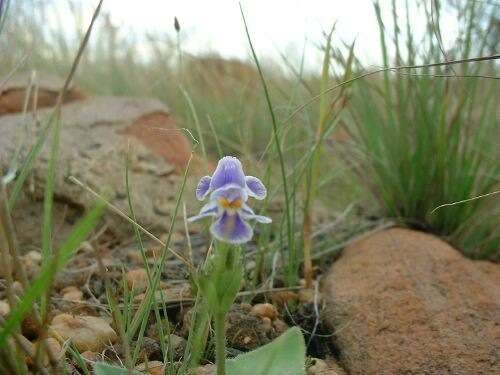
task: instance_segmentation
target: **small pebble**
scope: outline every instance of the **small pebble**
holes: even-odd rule
[[[311,359],[313,363],[307,370],[307,375],[324,375],[335,374],[333,373],[328,372],[329,368],[326,362],[320,359],[316,358]]]
[[[32,250],[33,251],[30,251],[26,254],[24,255],[24,259],[29,259],[36,263],[40,264],[42,260],[42,256],[40,252]]]
[[[20,297],[23,295],[24,291],[22,284],[18,281],[14,281],[12,285],[13,293],[19,297]]]
[[[77,302],[78,301],[82,301],[83,297],[83,292],[76,287],[74,286],[68,286],[61,290],[62,298],[66,300]]]
[[[28,278],[32,279],[36,277],[40,271],[40,268],[42,257],[40,253],[36,251],[30,251],[22,257],[21,261],[24,267],[24,269]]]
[[[49,337],[44,340],[47,348],[51,353],[54,359],[54,360],[59,361],[64,355],[64,351],[61,346],[61,345],[56,339],[52,337]],[[43,363],[46,365],[50,364],[49,363],[49,358],[46,354],[43,358]]]
[[[275,306],[269,303],[261,303],[253,306],[250,312],[250,315],[262,317],[260,318],[266,317],[272,320],[276,319],[278,316],[278,312]]]
[[[0,300],[0,316],[5,317],[10,313],[10,306],[6,300]]]
[[[184,338],[174,334],[170,334],[169,337],[169,342],[171,347],[172,347],[174,358],[174,360],[178,360],[181,359],[184,354],[185,349],[187,344],[187,342]]]
[[[164,375],[165,371],[165,367],[163,363],[159,361],[150,361],[150,362],[138,364],[135,368],[135,370],[151,375]]]
[[[51,326],[52,330],[64,340],[70,340],[76,347],[80,351],[87,351],[100,352],[108,345],[117,341],[117,334],[111,327],[108,322],[101,318],[92,316],[73,316],[69,314],[59,314],[52,319]]]

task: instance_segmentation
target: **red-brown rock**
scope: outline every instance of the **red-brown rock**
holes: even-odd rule
[[[341,363],[349,374],[449,374],[478,375],[500,374],[500,299],[499,266],[491,264],[487,266],[467,259],[445,242],[431,235],[404,229],[395,228],[372,235],[346,248],[342,256],[332,267],[322,286],[326,307],[324,317],[334,333],[333,340],[340,353]]]
[[[31,73],[23,73],[14,76],[8,80],[4,86],[0,88],[0,115],[11,113],[18,113],[23,112],[28,92],[31,92],[27,104],[27,110],[31,111],[34,107],[39,108],[53,107],[56,104],[59,93],[65,82],[58,77],[46,74],[37,74],[31,79]],[[70,85],[64,98],[62,103],[67,103],[85,99],[83,92],[72,85]]]
[[[64,213],[55,219],[64,221],[53,224],[59,229],[57,234],[65,234],[83,212],[94,205],[96,198],[69,180],[68,176],[73,176],[103,195],[123,212],[129,212],[124,179],[126,160],[128,155],[131,196],[138,221],[151,230],[164,230],[168,227],[175,204],[175,197],[182,178],[178,173],[186,164],[191,152],[190,144],[182,131],[178,129],[166,106],[158,100],[145,98],[99,97],[64,105],[61,112],[61,144],[55,192],[55,211]],[[19,202],[13,213],[21,243],[37,244],[37,239],[41,238],[39,230],[40,209],[50,155],[50,138],[46,143],[35,163],[32,175],[26,185],[30,198]],[[25,150],[32,146],[40,129],[30,116],[16,115],[0,116],[0,171],[7,171],[18,146],[19,135],[24,134],[27,143]],[[106,218],[112,230],[118,234],[131,233],[131,224],[110,212]],[[43,127],[50,115],[51,110],[38,110],[37,117]],[[19,130],[25,129],[27,124],[28,135]]]

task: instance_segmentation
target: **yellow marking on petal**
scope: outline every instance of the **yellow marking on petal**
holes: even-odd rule
[[[219,204],[222,208],[227,209],[239,209],[242,207],[242,203],[243,203],[241,199],[237,199],[232,201],[230,201],[226,198],[223,197],[219,199]]]

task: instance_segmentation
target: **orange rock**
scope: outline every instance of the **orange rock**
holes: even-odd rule
[[[138,139],[147,149],[158,155],[163,157],[167,162],[175,166],[178,170],[182,171],[186,166],[191,154],[191,146],[183,131],[179,127],[171,115],[163,112],[157,112],[149,114],[143,115],[120,133],[131,135]]]
[[[500,364],[496,350],[499,346],[500,288],[500,268],[498,264],[492,264],[485,273],[481,264],[466,258],[447,243],[435,236],[407,229],[393,228],[366,237],[347,247],[323,280],[323,321],[335,335],[331,338],[339,349],[343,366],[349,374],[500,374]]]
[[[11,113],[19,113],[23,111],[30,84],[30,73],[21,73],[13,77],[1,88],[0,95],[0,115]],[[27,110],[31,110],[35,106],[38,108],[51,107],[55,106],[60,90],[64,84],[64,80],[52,75],[43,74],[35,77],[31,89],[31,93],[28,102]],[[80,90],[71,86],[63,99],[63,103],[66,103],[79,100],[83,100],[86,96]],[[38,89],[35,96],[35,86]],[[33,102],[36,96],[36,103]]]

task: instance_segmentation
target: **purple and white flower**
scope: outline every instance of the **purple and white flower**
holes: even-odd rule
[[[210,216],[217,218],[210,227],[211,234],[217,239],[224,242],[235,244],[248,242],[253,237],[253,230],[247,221],[252,220],[262,223],[271,223],[271,218],[255,214],[246,203],[249,197],[253,197],[259,200],[265,199],[267,192],[265,186],[257,177],[245,176],[241,162],[235,157],[227,156],[219,160],[216,170],[212,176],[205,176],[201,178],[196,189],[196,196],[198,200],[203,200],[209,195],[209,202],[202,207],[199,214],[188,219],[190,222]]]

